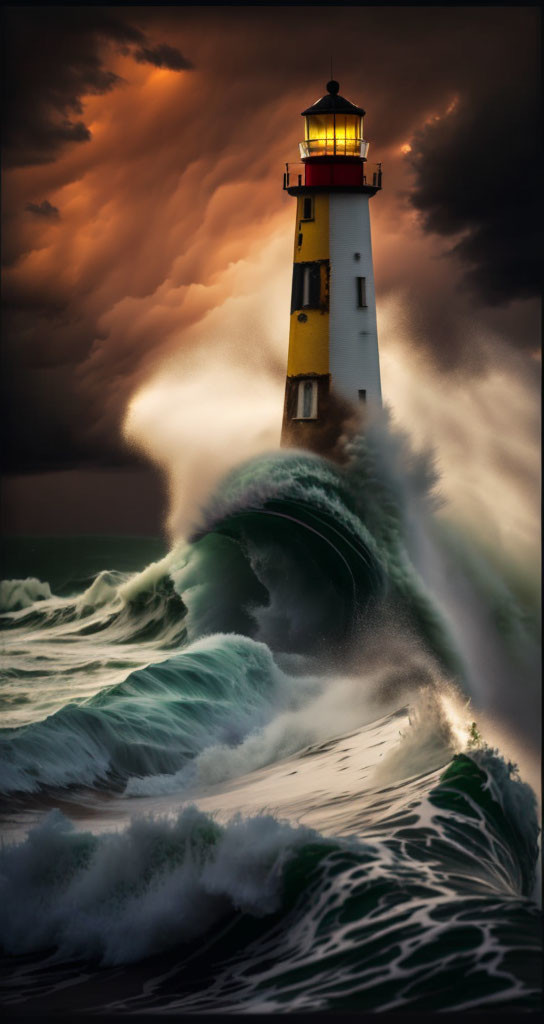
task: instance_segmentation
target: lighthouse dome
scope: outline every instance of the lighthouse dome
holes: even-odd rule
[[[301,113],[305,118],[305,141],[299,144],[302,160],[329,157],[366,159],[368,145],[363,138],[363,125],[364,109],[354,104],[339,94],[339,82],[332,80],[327,83],[327,94]]]
[[[365,110],[346,99],[339,94],[339,82],[332,80],[326,84],[327,93],[312,105],[302,112],[302,116],[309,116],[317,114],[349,114],[361,117],[365,116]]]

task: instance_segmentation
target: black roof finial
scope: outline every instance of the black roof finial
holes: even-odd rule
[[[326,84],[327,93],[311,106],[302,112],[303,116],[317,115],[333,113],[338,114],[346,114],[360,116],[364,116],[365,112],[363,108],[359,107],[347,100],[339,94],[339,84],[336,80],[332,79]]]

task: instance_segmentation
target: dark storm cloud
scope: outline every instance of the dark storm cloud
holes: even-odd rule
[[[25,210],[37,216],[55,220],[59,218],[59,209],[48,201],[50,200],[45,199],[40,203],[28,202],[25,207]]]
[[[426,125],[411,141],[412,151],[407,157],[415,172],[415,186],[410,196],[411,203],[421,214],[425,231],[458,240],[449,250],[461,264],[464,282],[481,302],[494,306],[539,295],[541,284],[540,234],[538,221],[541,187],[538,135],[537,82],[531,73],[517,79],[495,84],[492,93],[477,94],[476,89],[462,97],[452,111]]]
[[[82,96],[109,92],[123,80],[107,66],[108,46],[132,55],[139,61],[174,70],[188,69],[193,66],[178,49],[164,43],[153,44],[144,32],[132,25],[126,13],[120,9],[72,7],[54,8],[10,7],[5,12],[6,40],[4,44],[4,110],[3,154],[5,166],[35,165],[53,160],[64,144],[87,142],[92,136],[82,119]]]
[[[280,217],[285,239],[291,234],[292,208],[280,185],[284,159],[296,160],[302,122],[298,113],[323,93],[332,50],[343,94],[365,107],[372,160],[385,159],[384,191],[373,201],[372,216],[378,302],[403,290],[414,346],[448,370],[477,371],[483,356],[465,324],[474,314],[473,303],[460,296],[455,258],[434,259],[444,240],[435,234],[439,225],[452,248],[461,229],[467,232],[465,243],[480,244],[490,217],[478,212],[477,203],[487,198],[489,171],[476,135],[493,84],[503,104],[507,85],[531,74],[536,61],[527,41],[535,37],[532,13],[526,9],[338,8],[285,8],[285,19],[272,7],[125,7],[11,8],[6,19],[6,164],[4,250],[6,315],[3,348],[3,409],[9,440],[3,452],[13,466],[59,465],[125,459],[119,428],[131,396],[154,372],[166,355],[191,348],[191,327],[233,300],[232,267],[252,273],[251,246],[263,246]],[[414,196],[428,220],[422,246],[414,245],[413,207],[398,200],[409,184],[400,147],[418,134]],[[533,325],[523,329],[513,307],[487,307],[485,317],[505,315],[498,329],[510,345],[534,344]],[[458,113],[422,129],[425,119],[446,109],[455,93],[461,97]],[[511,162],[505,206],[523,193]],[[486,269],[484,260],[469,262],[470,252],[456,255],[466,273]],[[43,206],[45,196],[61,210],[59,219],[24,208]],[[503,134],[506,149],[519,112],[510,107]],[[447,181],[444,166],[451,156],[462,169],[462,177]],[[257,305],[268,296],[269,278],[254,285]],[[167,74],[189,67],[185,49],[194,58],[198,74]],[[270,354],[256,346],[260,375]],[[263,330],[257,314],[250,331]],[[466,219],[459,205],[473,203]],[[451,202],[454,214],[441,210]]]
[[[164,68],[175,71],[188,70],[194,67],[193,63],[186,58],[179,50],[166,44],[160,44],[154,47],[142,47],[134,50],[133,55],[136,60],[141,63],[148,63],[156,66],[160,68]]]

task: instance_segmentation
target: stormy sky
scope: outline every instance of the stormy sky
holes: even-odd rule
[[[126,6],[4,8],[2,443],[8,528],[38,529],[34,508],[58,478],[66,495],[90,473],[98,483],[83,506],[67,501],[74,529],[86,529],[97,509],[104,524],[104,494],[115,507],[115,530],[122,530],[126,473],[141,473],[144,487],[156,486],[142,454],[167,471],[171,491],[203,497],[202,464],[219,474],[235,451],[240,458],[278,444],[287,348],[294,202],[280,190],[285,161],[295,161],[304,123],[299,112],[323,94],[331,61],[343,95],[365,107],[370,162],[383,161],[385,189],[372,202],[372,224],[384,395],[402,425],[441,448],[451,490],[460,454],[475,431],[488,440],[473,470],[473,502],[482,501],[477,478],[485,464],[495,482],[509,478],[510,500],[533,501],[539,362],[538,176],[539,16],[536,8],[249,6],[146,7]],[[44,532],[55,518],[54,503],[42,499]],[[149,519],[129,529],[155,529],[157,512]]]

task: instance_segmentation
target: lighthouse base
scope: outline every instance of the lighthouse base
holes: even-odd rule
[[[322,375],[305,375],[287,377],[281,439],[281,446],[286,447],[306,449],[340,462],[345,460],[345,442],[361,431],[364,409],[355,407],[332,390],[330,374]],[[297,416],[299,401],[299,385],[302,380],[307,381],[310,376],[318,383],[318,405],[314,419]]]

